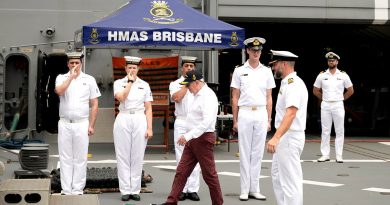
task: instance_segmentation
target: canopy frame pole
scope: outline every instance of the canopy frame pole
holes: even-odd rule
[[[242,64],[244,64],[246,60],[246,56],[245,49],[242,49],[241,55],[242,57]]]
[[[86,59],[87,58],[86,54],[87,56],[86,52],[86,48],[84,45],[82,49],[83,51],[84,56],[83,65],[83,72],[86,73]]]

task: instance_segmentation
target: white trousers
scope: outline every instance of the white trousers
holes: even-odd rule
[[[185,126],[185,120],[183,119],[177,119],[175,120],[174,129],[174,138],[175,152],[177,164],[178,165],[180,161],[182,154],[183,154],[184,146],[177,144],[179,137],[186,133]],[[197,192],[199,191],[200,183],[200,169],[199,162],[195,167],[191,174],[188,178],[184,188],[182,192],[186,193]]]
[[[334,124],[336,136],[335,141],[335,149],[336,155],[342,156],[343,152],[344,136],[344,125],[345,111],[343,101],[333,102],[328,102],[322,101],[321,106],[321,122],[322,132],[321,139],[322,137],[321,144],[321,152],[323,156],[329,156],[330,152],[330,136],[332,125],[332,121]]]
[[[147,140],[145,137],[147,126],[146,116],[142,113],[138,114],[119,113],[115,120],[113,131],[118,173],[119,184],[119,188],[122,195],[133,194],[139,194],[141,189],[142,172],[145,149],[147,144]]]
[[[303,177],[301,165],[300,161],[300,157],[304,146],[305,140],[305,132],[294,132],[288,131],[281,139],[277,146],[276,151],[273,155],[272,167],[271,172],[274,192],[278,205],[303,205]]]
[[[240,164],[240,179],[241,193],[249,194],[249,192],[254,193],[260,192],[259,179],[261,170],[261,166],[264,150],[265,141],[267,133],[268,121],[268,116],[267,111],[265,105],[256,111],[240,109],[238,115],[238,136],[239,142]]]
[[[85,186],[86,180],[87,164],[87,160],[89,140],[88,132],[89,120],[77,123],[71,123],[59,120],[58,125],[58,147],[60,162],[60,170],[62,193],[69,195],[71,194],[75,195],[79,194],[83,194],[83,190]]]

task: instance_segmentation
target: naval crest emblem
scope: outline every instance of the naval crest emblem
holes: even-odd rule
[[[144,20],[151,23],[162,24],[175,24],[183,21],[183,19],[175,18],[172,17],[174,14],[173,10],[171,9],[170,8],[167,1],[159,0],[158,0],[150,2],[152,3],[152,8],[150,9],[150,13],[153,17],[152,19],[150,18],[144,18]]]
[[[92,28],[92,30],[90,34],[90,37],[88,41],[92,44],[98,44],[100,42],[99,38],[99,34],[98,33],[97,28]]]
[[[231,42],[229,42],[229,45],[234,46],[238,46],[238,37],[236,32],[232,32],[232,34],[230,38]]]

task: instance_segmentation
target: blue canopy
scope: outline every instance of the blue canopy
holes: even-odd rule
[[[131,46],[146,47],[196,47],[214,49],[222,49],[235,48],[240,49],[244,47],[243,43],[245,36],[243,28],[240,28],[207,16],[186,5],[179,0],[154,0],[150,1],[144,0],[133,0],[121,8],[111,15],[106,17],[99,21],[82,27],[82,41],[84,46],[89,47],[127,47]]]

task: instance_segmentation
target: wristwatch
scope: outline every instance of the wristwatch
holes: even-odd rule
[[[128,82],[134,83],[134,80],[129,80],[126,82],[130,83]]]

